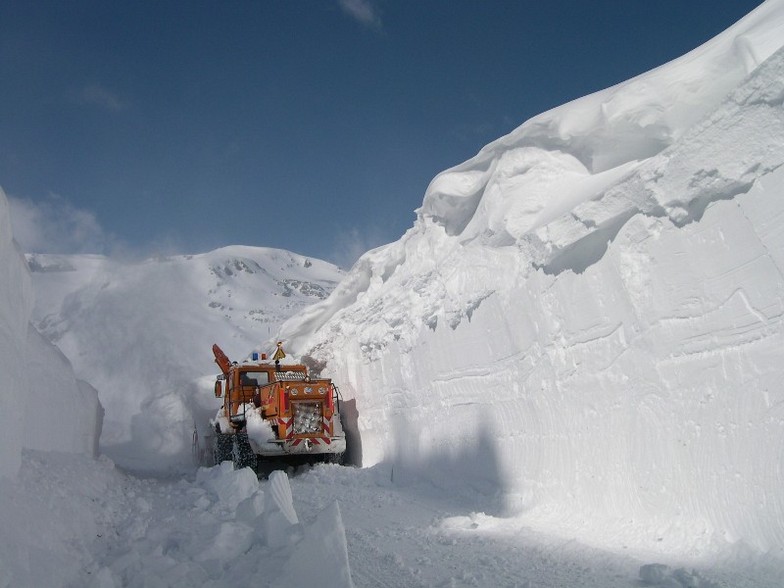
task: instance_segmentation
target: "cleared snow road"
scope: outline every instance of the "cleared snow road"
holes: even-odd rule
[[[640,566],[654,562],[593,549],[564,537],[545,536],[528,528],[524,518],[500,518],[481,513],[493,502],[463,488],[436,487],[384,464],[368,469],[319,466],[299,471],[289,479],[281,474],[259,482],[249,470],[233,471],[230,465],[200,470],[188,479],[154,479],[131,476],[116,469],[110,460],[31,452],[18,482],[4,483],[0,519],[4,527],[18,529],[12,540],[0,547],[8,555],[19,554],[10,567],[0,571],[0,586],[92,586],[104,588],[124,586],[271,586],[276,579],[288,585],[343,586],[349,570],[355,587],[428,587],[432,586],[625,588],[644,585],[639,578]],[[711,564],[695,572],[674,573],[676,566],[659,574],[661,581],[646,585],[751,588],[778,587],[781,569],[756,560],[724,569]],[[323,561],[335,562],[325,570]]]

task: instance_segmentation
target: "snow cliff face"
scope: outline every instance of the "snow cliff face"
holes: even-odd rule
[[[21,457],[21,435],[23,424],[16,401],[19,396],[19,389],[24,386],[25,343],[27,336],[27,321],[32,305],[31,286],[29,276],[11,235],[8,203],[4,193],[0,190],[0,372],[4,375],[0,379],[0,425],[7,441],[0,445],[0,475],[15,476],[19,468]]]
[[[101,428],[102,410],[95,390],[85,383],[76,379],[67,359],[29,324],[33,303],[32,285],[27,267],[13,240],[10,225],[8,201],[0,188],[0,375],[0,428],[3,432],[3,442],[0,446],[0,476],[15,477],[21,464],[23,448],[95,455]]]
[[[296,351],[323,358],[346,395],[356,396],[364,465],[386,460],[454,489],[471,485],[489,499],[479,507],[522,513],[531,523],[607,547],[700,554],[731,543],[780,554],[784,541],[782,448],[784,441],[783,347],[784,273],[784,1],[769,1],[721,35],[686,56],[632,80],[538,116],[482,150],[476,157],[435,177],[427,192],[416,223],[398,242],[365,254],[330,298],[285,323],[280,336]]]
[[[221,404],[212,393],[213,377],[204,375],[218,373],[210,347],[217,342],[232,360],[243,360],[261,337],[275,333],[282,321],[311,303],[324,299],[344,274],[335,265],[276,249],[234,246],[199,255],[157,258],[131,263],[94,255],[27,255],[37,296],[32,322],[69,357],[77,374],[97,388],[107,413],[101,443],[102,451],[120,465],[144,471],[191,467],[191,443],[195,425],[203,429]]]

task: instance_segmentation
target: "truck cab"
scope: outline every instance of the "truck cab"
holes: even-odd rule
[[[215,396],[224,400],[213,422],[217,439],[214,453],[217,462],[232,458],[236,465],[253,465],[263,458],[284,458],[288,456],[307,456],[340,463],[346,448],[346,441],[340,420],[340,398],[338,389],[329,378],[311,378],[304,364],[280,364],[285,355],[280,343],[272,361],[263,356],[242,363],[230,362],[217,345],[213,346],[214,355],[222,373],[218,375],[215,384]]]

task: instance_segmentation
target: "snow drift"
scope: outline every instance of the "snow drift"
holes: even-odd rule
[[[338,504],[319,513],[294,510],[288,476],[280,471],[263,486],[250,469],[234,471],[230,461],[210,469],[198,469],[194,480],[141,479],[122,473],[103,455],[97,461],[74,455],[33,452],[27,452],[27,465],[14,482],[0,478],[3,499],[0,509],[0,587],[81,586],[100,588],[155,586],[273,586],[279,578],[289,578],[291,586],[321,585],[350,588],[352,584],[344,529]]]
[[[0,374],[0,428],[3,432],[3,442],[0,448],[0,476],[15,477],[21,464],[23,448],[95,455],[101,428],[102,410],[95,390],[85,382],[76,379],[67,359],[29,324],[33,303],[33,294],[29,271],[13,240],[10,225],[8,201],[0,188]]]
[[[784,0],[770,0],[728,30],[686,56],[629,81],[537,116],[482,150],[476,157],[437,176],[429,186],[415,224],[399,241],[364,255],[330,297],[285,323],[279,336],[298,352],[326,360],[332,376],[357,403],[365,466],[387,459],[411,473],[478,495],[479,507],[501,513],[519,512],[531,524],[605,547],[696,556],[735,544],[781,556],[784,543],[782,448],[784,441],[783,345],[784,273]]]

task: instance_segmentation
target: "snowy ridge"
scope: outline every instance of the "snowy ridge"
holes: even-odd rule
[[[767,2],[731,28],[692,52],[664,66],[608,89],[577,100],[533,118],[508,135],[488,145],[474,158],[438,175],[428,188],[420,214],[443,225],[450,235],[462,234],[463,239],[479,236],[495,237],[495,243],[518,239],[568,212],[581,201],[600,198],[604,190],[633,169],[636,162],[644,161],[677,142],[685,132],[717,107],[742,80],[781,47],[780,31],[784,25],[784,17],[777,2]],[[661,202],[668,214],[671,207]]]
[[[232,360],[242,360],[262,336],[274,333],[283,320],[310,304],[326,297],[343,274],[336,266],[277,249],[233,246],[198,255],[161,257],[135,262],[123,262],[97,255],[27,255],[37,296],[33,317],[34,324],[70,358],[77,374],[97,388],[107,412],[101,450],[122,466],[143,470],[191,468],[191,443],[194,424],[205,427],[221,402],[213,397],[211,374],[217,373],[211,350],[212,343],[218,343]]]
[[[296,352],[323,358],[346,395],[356,397],[365,466],[387,460],[415,475],[479,497],[479,511],[520,515],[527,524],[611,549],[697,558],[741,546],[783,557],[784,529],[780,446],[784,439],[781,350],[784,345],[784,169],[784,1],[770,0],[722,34],[686,56],[632,80],[540,115],[482,150],[476,157],[434,178],[415,224],[399,241],[365,254],[329,298],[285,323],[279,336]]]

